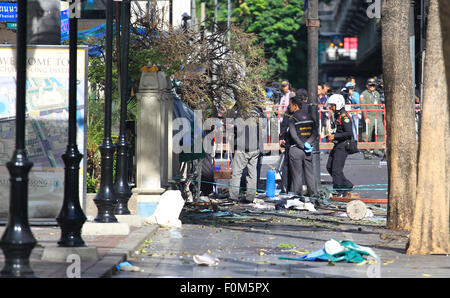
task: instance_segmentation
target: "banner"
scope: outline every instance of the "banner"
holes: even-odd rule
[[[17,19],[17,4],[15,3],[0,3],[0,21],[13,22],[15,22]]]
[[[27,52],[26,129],[25,144],[29,160],[34,163],[29,176],[29,218],[54,218],[58,215],[63,202],[64,180],[64,163],[61,157],[66,151],[68,139],[69,56],[69,50],[67,46],[29,46]],[[10,161],[14,151],[15,141],[16,62],[15,60],[16,52],[14,47],[0,46],[0,217],[6,217],[9,211],[10,189],[9,180],[10,176],[5,164]],[[80,152],[86,157],[85,108],[87,81],[87,47],[79,47],[77,61],[77,144]],[[80,164],[80,197],[84,197],[85,191],[85,158]]]

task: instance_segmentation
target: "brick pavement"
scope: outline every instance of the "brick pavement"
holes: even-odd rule
[[[81,267],[80,274],[82,278],[90,278],[107,277],[111,275],[114,267],[133,253],[135,249],[158,228],[154,225],[145,225],[139,228],[135,227],[130,227],[130,235],[110,235],[88,236],[82,236],[87,246],[92,247],[96,247],[99,257],[98,262],[88,261],[81,261]],[[61,233],[59,226],[35,226],[31,225],[31,230],[37,243],[30,256],[30,264],[37,277],[44,278],[67,278],[67,270],[71,263],[67,262],[50,262],[41,260],[43,253],[46,246],[55,246],[60,238]],[[2,252],[0,255],[0,267],[3,268],[4,260],[4,256]],[[1,225],[0,230],[2,236],[6,227]]]

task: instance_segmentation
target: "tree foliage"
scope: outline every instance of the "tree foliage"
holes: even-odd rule
[[[295,87],[305,87],[307,82],[306,71],[307,44],[306,35],[307,31],[306,26],[301,24],[303,16],[304,0],[239,0],[237,1],[232,1],[232,6],[231,21],[237,25],[242,27],[245,32],[255,34],[260,43],[264,45],[264,51],[268,66],[268,71],[267,76],[274,78],[287,78]],[[224,27],[227,19],[227,3],[224,1],[219,1],[218,14],[218,19],[219,27]],[[214,0],[208,0],[207,19],[214,19]]]
[[[203,30],[195,26],[184,28],[174,28],[169,26],[159,17],[164,14],[154,11],[154,19],[144,16],[136,20],[133,25],[135,36],[133,47],[139,52],[146,53],[146,59],[141,59],[141,67],[148,63],[159,67],[168,76],[180,83],[180,93],[183,101],[187,103],[192,109],[201,109],[205,116],[217,115],[228,106],[236,104],[245,110],[249,110],[259,99],[266,98],[264,93],[266,66],[263,50],[254,35],[244,32],[239,27],[223,28],[210,32],[206,29],[215,25],[207,23]]]

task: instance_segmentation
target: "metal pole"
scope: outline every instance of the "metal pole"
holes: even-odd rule
[[[77,34],[78,20],[76,16],[71,15],[69,21],[69,34],[70,38],[69,55],[70,60],[69,65],[69,108],[68,131],[68,144],[66,152],[62,156],[65,166],[64,201],[60,213],[56,219],[61,229],[61,238],[58,244],[63,247],[75,247],[86,246],[81,236],[81,229],[86,220],[86,217],[80,205],[79,196],[79,165],[83,155],[79,152],[76,141],[77,87]]]
[[[113,189],[113,165],[114,153],[116,148],[112,141],[111,134],[111,117],[112,95],[112,56],[113,34],[113,0],[107,0],[106,23],[106,63],[105,86],[105,102],[104,133],[104,138],[102,143],[99,147],[101,155],[101,177],[100,188],[94,200],[94,202],[98,209],[98,214],[94,221],[97,222],[107,223],[118,222],[116,217],[114,215],[114,211],[117,203],[117,199]]]
[[[128,201],[132,194],[128,184],[128,150],[130,145],[126,138],[126,124],[127,112],[128,90],[128,75],[129,53],[129,35],[130,13],[130,0],[124,0],[122,3],[123,7],[122,28],[122,51],[121,60],[122,70],[120,74],[121,90],[120,128],[119,136],[116,145],[117,149],[116,162],[116,178],[114,186],[114,191],[118,199],[118,203],[115,210],[115,214],[122,215],[131,214],[127,206]]]
[[[25,148],[25,129],[26,87],[27,35],[26,31],[27,23],[27,1],[18,1],[17,43],[16,48],[17,53],[16,66],[17,75],[16,86],[16,148],[13,154],[11,161],[7,163],[7,167],[10,174],[10,180],[11,186],[8,224],[0,241],[0,246],[3,251],[5,258],[4,266],[0,274],[3,277],[36,277],[30,266],[29,259],[31,253],[36,244],[36,241],[29,226],[28,217],[28,174],[34,164],[28,160]]]
[[[318,34],[320,25],[320,21],[318,17],[318,0],[309,0],[308,3],[307,25],[308,29],[308,60],[307,64],[308,70],[308,93],[309,103],[312,104],[312,116],[316,123],[319,123],[318,118],[318,101],[317,96],[318,74]],[[313,166],[317,188],[320,186],[320,159],[319,136],[315,141],[313,147],[314,147],[313,156]]]

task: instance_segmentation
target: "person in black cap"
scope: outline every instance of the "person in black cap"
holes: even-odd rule
[[[379,106],[361,106],[362,111],[370,110],[366,112],[368,113],[363,112],[365,117],[366,126],[366,130],[362,141],[364,142],[368,141],[369,142],[384,142],[384,124],[383,115],[382,111],[369,111],[372,110],[376,110],[383,109]],[[360,99],[360,103],[364,105],[378,105],[382,104],[381,99],[380,93],[376,90],[377,86],[377,82],[375,78],[370,78],[367,82],[367,89],[361,94]],[[384,157],[384,150],[380,149],[374,149],[373,154],[379,157]],[[365,159],[371,159],[370,153],[368,149],[362,150]]]

